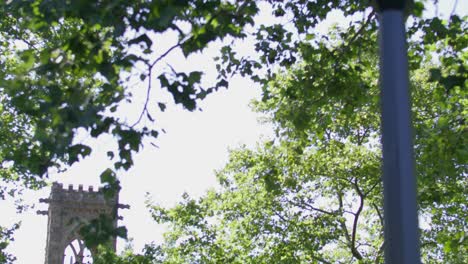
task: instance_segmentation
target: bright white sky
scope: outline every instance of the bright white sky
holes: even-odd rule
[[[263,137],[269,137],[273,134],[271,128],[257,122],[258,115],[252,112],[248,106],[251,99],[260,97],[260,89],[247,79],[235,78],[230,82],[229,90],[221,90],[209,96],[199,104],[204,111],[188,112],[172,105],[172,98],[163,96],[158,88],[152,91],[157,97],[170,103],[165,113],[154,116],[157,121],[157,126],[165,129],[167,133],[162,135],[154,142],[159,148],[152,147],[147,141],[141,152],[134,157],[135,165],[130,171],[118,174],[123,188],[120,194],[120,201],[131,206],[131,210],[120,210],[120,215],[124,216],[124,220],[119,223],[127,226],[129,237],[134,239],[133,244],[136,250],[140,250],[145,243],[161,240],[164,227],[154,224],[144,204],[147,191],[153,200],[162,205],[170,206],[179,200],[182,193],[186,192],[194,196],[202,195],[207,189],[216,186],[214,171],[223,167],[227,161],[229,148],[234,148],[243,144],[253,147]],[[2,209],[1,225],[9,226],[16,221],[22,220],[22,228],[15,233],[15,241],[9,248],[10,252],[17,256],[19,264],[44,263],[47,217],[36,215],[35,211],[47,209],[46,204],[36,204],[36,208],[17,216],[12,205],[7,203]],[[52,178],[65,184],[72,183],[76,186],[80,184],[97,186],[99,182],[99,175],[109,164],[105,155],[111,141],[109,138],[103,138],[98,141],[93,141],[93,155],[64,173]],[[193,56],[187,64],[180,52],[176,52],[167,57],[166,61],[179,70],[202,70],[206,72],[208,79],[213,79],[215,75],[214,64],[211,58],[217,55],[216,47],[212,47],[200,55]],[[38,192],[26,192],[24,199],[34,202],[49,195],[50,189],[46,188]],[[135,105],[125,107],[124,111],[136,117],[141,109],[141,105],[137,101]],[[164,36],[164,41],[157,41],[168,45],[158,46],[158,51],[163,51],[174,43],[174,36]],[[443,1],[445,5],[440,7],[439,11],[447,16],[453,5],[453,1]],[[138,100],[143,101],[144,87],[139,87],[135,93]],[[468,10],[465,0],[458,4],[458,10]],[[248,41],[241,45],[251,53],[253,48]],[[268,21],[268,16],[260,16],[261,23]],[[118,248],[122,249],[126,242],[119,241]],[[325,30],[331,23],[323,24],[321,30]],[[335,17],[330,20],[338,21],[341,17]]]

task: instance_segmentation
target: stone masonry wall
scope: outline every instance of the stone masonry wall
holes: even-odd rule
[[[96,190],[91,186],[84,190],[83,185],[79,185],[76,190],[71,184],[65,189],[62,184],[57,183],[53,183],[49,198],[39,200],[42,202],[48,203],[49,207],[47,211],[38,211],[39,214],[48,215],[48,225],[45,264],[63,264],[65,249],[70,242],[76,239],[80,239],[78,232],[81,226],[98,217],[102,214],[111,215],[115,219],[114,226],[117,227],[117,217],[116,213],[118,208],[128,208],[128,206],[118,204],[118,193],[113,197],[109,199],[105,198],[101,188]],[[115,251],[116,242],[115,238],[110,242]]]

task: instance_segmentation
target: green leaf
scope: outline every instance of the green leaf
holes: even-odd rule
[[[130,40],[128,43],[128,45],[137,44],[144,42],[146,44],[146,48],[151,48],[152,44],[152,40],[149,38],[147,34],[143,34],[135,38]]]
[[[442,75],[441,71],[439,70],[441,69],[436,69],[434,68],[430,70],[430,77],[429,81],[439,81],[441,79]]]
[[[166,108],[166,104],[162,103],[161,104],[159,101],[158,106],[162,112],[164,112]]]

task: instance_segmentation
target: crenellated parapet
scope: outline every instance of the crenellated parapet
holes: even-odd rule
[[[102,187],[96,188],[93,186],[89,186],[84,190],[82,183],[77,186],[70,184],[65,188],[63,184],[54,182],[51,189],[51,193],[49,198],[42,198],[38,201],[42,203],[48,203],[51,207],[59,203],[61,207],[80,208],[93,208],[91,207],[100,208],[108,208],[115,207],[118,209],[129,209],[129,205],[121,204],[118,203],[118,193],[113,197],[105,197]],[[38,214],[47,215],[47,211],[37,211]]]

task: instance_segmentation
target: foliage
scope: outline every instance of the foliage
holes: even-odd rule
[[[113,224],[113,219],[109,216],[102,214],[98,218],[91,220],[88,225],[84,225],[79,231],[80,236],[84,239],[85,244],[90,248],[96,248],[100,245],[104,247],[109,240],[109,237],[120,237],[127,238],[127,230],[123,227],[119,227],[115,228]]]
[[[131,264],[135,263],[142,264],[147,264],[154,263],[153,261],[155,260],[153,255],[153,251],[151,247],[147,247],[145,250],[145,254],[141,255],[136,254],[132,253],[132,249],[127,249],[124,253],[120,255],[116,255],[113,251],[106,248],[100,247],[98,251],[99,253],[93,261],[93,263],[100,264],[106,264],[110,263],[121,264]]]
[[[218,175],[220,189],[211,191],[198,200],[187,196],[174,208],[152,207],[154,219],[162,223],[169,223],[172,227],[166,236],[160,255],[167,263],[383,263],[383,221],[380,148],[380,126],[376,31],[377,27],[371,10],[365,19],[353,23],[347,28],[336,28],[326,36],[307,34],[311,17],[299,12],[312,8],[296,10],[286,3],[274,3],[273,14],[292,12],[298,37],[288,37],[288,27],[259,27],[269,33],[258,36],[257,51],[261,54],[257,63],[276,66],[277,71],[266,71],[265,75],[254,75],[253,79],[263,83],[263,99],[255,104],[256,110],[265,113],[276,128],[277,138],[252,150],[243,148],[232,152],[230,161]],[[424,18],[413,16],[409,28],[409,53],[415,146],[420,213],[423,217],[421,233],[422,260],[427,263],[466,263],[468,246],[466,239],[467,221],[467,153],[466,100],[467,82],[466,61],[467,55],[466,19],[454,15],[447,22],[437,18]],[[226,73],[237,64],[240,75],[254,63],[244,58],[234,59],[235,52],[229,49],[230,55],[225,57]],[[320,1],[309,5],[317,7]]]
[[[169,210],[154,207],[156,220],[172,223],[173,229],[167,234],[165,244],[168,263],[186,263],[195,260],[199,263],[351,263],[353,259],[368,259],[381,258],[382,230],[378,223],[380,219],[370,212],[375,206],[380,213],[379,179],[371,176],[379,175],[379,156],[363,147],[352,149],[336,142],[325,149],[298,154],[296,148],[287,144],[279,146],[267,144],[256,151],[242,149],[232,152],[230,164],[218,175],[222,186],[221,191],[210,193],[199,201],[188,198],[177,207]],[[336,153],[354,154],[343,164],[343,160]],[[369,164],[359,166],[363,158],[368,158]],[[350,167],[354,170],[355,176],[350,178]],[[363,173],[365,178],[359,178]]]
[[[11,263],[16,260],[16,257],[15,257],[7,252],[5,250],[12,241],[14,241],[13,235],[14,231],[18,229],[20,225],[21,224],[17,223],[10,228],[8,228],[0,227],[0,263],[4,264]]]
[[[116,146],[110,146],[107,154],[114,166],[102,172],[101,179],[109,196],[120,188],[115,171],[127,170],[133,166],[133,154],[141,149],[144,138],[157,138],[160,128],[155,128],[153,115],[157,107],[163,112],[167,105],[150,98],[154,86],[168,91],[176,102],[191,112],[197,108],[197,102],[213,91],[227,86],[227,81],[219,78],[214,85],[202,85],[202,72],[196,71],[188,72],[177,70],[172,66],[162,67],[165,57],[175,49],[181,50],[186,57],[203,50],[210,43],[226,37],[243,38],[245,26],[253,23],[252,17],[258,10],[255,1],[238,1],[234,3],[219,0],[207,1],[198,0],[182,1],[105,1],[83,0],[61,1],[29,0],[0,1],[0,179],[14,186],[14,190],[23,188],[39,188],[45,185],[43,178],[51,172],[61,171],[91,154],[93,150],[91,146],[77,140],[77,135],[84,134],[94,138],[110,134],[115,140]],[[145,85],[147,96],[139,117],[128,116],[119,111],[120,107],[134,99],[131,93],[135,80]],[[162,43],[160,35],[169,33],[176,34],[177,42],[160,55],[156,51]],[[2,197],[6,191],[2,185],[0,189]],[[100,228],[98,224],[89,228]]]
[[[234,4],[223,1],[90,1],[84,0],[65,1],[16,1],[2,1],[0,5],[0,59],[1,69],[0,73],[1,111],[7,115],[2,118],[2,126],[7,132],[2,134],[1,146],[2,168],[9,167],[30,181],[47,174],[51,168],[62,169],[91,154],[92,147],[73,141],[80,129],[95,138],[108,133],[117,140],[118,151],[108,150],[109,159],[117,158],[112,169],[129,169],[133,164],[132,153],[140,150],[143,137],[157,137],[158,131],[139,123],[145,115],[152,122],[151,112],[155,109],[149,106],[147,99],[140,116],[133,125],[127,120],[134,117],[119,116],[115,114],[122,102],[132,99],[129,82],[139,76],[142,82],[146,82],[149,96],[155,76],[161,89],[167,89],[176,102],[191,111],[196,109],[196,101],[204,97],[213,90],[226,85],[226,80],[220,80],[215,86],[202,88],[201,83],[202,72],[179,72],[172,68],[165,70],[160,66],[161,60],[174,49],[180,48],[185,56],[201,51],[211,42],[229,36],[238,38],[244,36],[243,28],[253,22],[251,18],[258,10],[253,1],[241,1]],[[159,57],[154,52],[158,40],[157,34],[174,31],[178,36],[178,42]],[[158,105],[163,111],[166,105],[159,101]],[[146,70],[138,71],[142,67]]]
[[[155,206],[151,209],[157,221],[170,223],[173,227],[162,246],[149,246],[146,255],[128,254],[122,257],[106,252],[97,259],[105,263],[159,262],[178,263],[279,263],[299,262],[326,263],[382,263],[382,212],[380,174],[380,128],[377,41],[378,16],[367,1],[306,1],[302,0],[264,1],[275,18],[272,24],[255,24],[254,16],[259,12],[259,2],[254,0],[232,1],[211,0],[119,1],[74,0],[70,1],[15,0],[0,2],[0,174],[2,179],[35,188],[42,187],[41,178],[51,170],[62,170],[92,153],[92,147],[75,141],[78,133],[84,132],[95,138],[108,134],[116,139],[117,150],[109,149],[108,156],[115,164],[101,174],[109,196],[120,187],[114,171],[127,170],[133,165],[133,154],[141,149],[143,138],[157,136],[159,131],[141,120],[153,121],[156,108],[164,111],[166,104],[151,99],[151,90],[155,84],[172,95],[174,102],[191,111],[197,108],[197,102],[213,91],[225,86],[233,74],[248,76],[262,85],[263,99],[255,104],[257,111],[265,113],[276,128],[277,137],[254,150],[240,149],[232,152],[231,160],[219,174],[221,188],[197,200],[186,196],[178,206],[168,209]],[[466,122],[467,50],[466,19],[455,15],[446,21],[436,17],[422,17],[425,2],[416,1],[408,22],[409,51],[415,134],[415,148],[420,210],[430,227],[422,230],[423,259],[428,262],[467,263],[467,161]],[[160,66],[168,54],[179,48],[186,57],[202,50],[215,40],[224,39],[234,40],[221,48],[217,68],[219,74],[215,85],[202,85],[203,73],[178,71],[170,65],[166,68]],[[131,84],[134,80],[145,83],[147,97],[135,122],[129,122],[133,117],[120,115],[119,106],[132,99]],[[345,27],[335,26],[328,35],[316,30],[319,24],[337,11],[350,23]],[[176,33],[178,41],[161,54],[155,52],[160,42],[159,35]],[[232,44],[248,36],[254,39],[255,55],[246,55]]]

